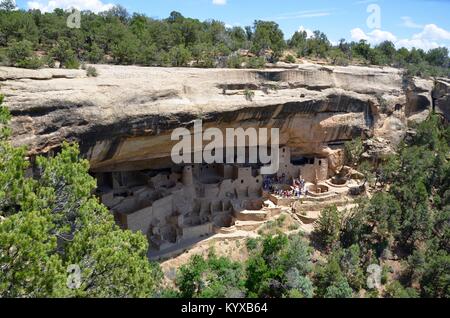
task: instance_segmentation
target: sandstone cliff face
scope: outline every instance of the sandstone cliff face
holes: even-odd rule
[[[173,128],[190,127],[195,119],[203,119],[205,127],[213,126],[223,129],[231,127],[280,127],[282,145],[288,145],[297,155],[305,154],[331,157],[330,168],[338,166],[341,156],[339,150],[344,142],[356,137],[374,138],[388,146],[395,146],[404,136],[409,121],[419,121],[426,117],[432,108],[433,81],[418,79],[407,81],[399,70],[390,68],[348,67],[337,67],[303,64],[294,69],[242,70],[218,69],[150,68],[127,66],[96,66],[100,77],[88,79],[84,71],[45,70],[31,71],[0,67],[0,88],[13,115],[14,144],[28,146],[31,155],[45,153],[60,146],[65,139],[79,141],[84,155],[90,160],[93,171],[108,171],[162,168],[171,163],[167,159],[174,144],[170,139]],[[448,84],[445,92],[439,95],[438,106],[449,114]],[[245,98],[245,89],[255,91],[253,99]]]
[[[442,78],[436,80],[435,87],[433,93],[435,111],[442,114],[447,121],[450,122],[450,79]]]

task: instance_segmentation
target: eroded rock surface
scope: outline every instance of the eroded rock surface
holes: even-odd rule
[[[32,71],[0,67],[0,87],[13,116],[14,144],[28,146],[30,154],[45,153],[60,146],[65,139],[80,141],[83,153],[90,159],[93,171],[119,171],[163,167],[171,163],[167,159],[174,144],[169,138],[175,127],[191,127],[195,119],[203,119],[205,128],[212,126],[223,129],[231,127],[280,127],[282,144],[292,148],[294,153],[330,157],[330,169],[338,167],[342,157],[339,153],[344,142],[358,136],[380,138],[388,141],[390,148],[398,143],[407,131],[408,122],[420,121],[427,116],[432,108],[434,81],[419,79],[407,81],[400,70],[389,68],[349,67],[337,67],[303,64],[294,69],[240,70],[222,69],[150,68],[130,66],[96,66],[100,76],[89,79],[84,71],[52,70]],[[438,107],[448,114],[448,82],[443,81],[437,101]],[[252,90],[256,95],[252,98],[246,98],[245,90]]]
[[[436,80],[435,87],[433,94],[435,104],[435,108],[436,112],[440,113],[444,116],[447,121],[450,121],[450,79],[446,78],[441,78]]]

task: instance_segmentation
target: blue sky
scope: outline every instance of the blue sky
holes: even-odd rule
[[[328,0],[276,0],[149,0],[145,1],[125,0],[18,0],[17,4],[22,8],[39,8],[45,11],[51,11],[55,6],[65,8],[73,6],[79,9],[90,9],[94,11],[100,11],[114,4],[120,4],[124,6],[131,12],[139,12],[155,18],[165,18],[174,10],[181,12],[184,16],[196,18],[201,20],[216,19],[223,21],[231,26],[236,25],[243,26],[250,25],[256,19],[277,21],[287,37],[302,27],[309,31],[318,29],[326,33],[334,43],[342,38],[349,40],[365,39],[374,44],[387,40],[391,40],[399,47],[403,46],[408,47],[416,46],[428,49],[441,45],[450,47],[450,0],[340,0],[336,1]],[[372,23],[367,23],[368,17]]]

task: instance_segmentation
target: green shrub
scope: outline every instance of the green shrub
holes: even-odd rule
[[[244,93],[245,99],[249,101],[253,101],[253,99],[255,96],[255,92],[249,89],[245,89]]]
[[[9,60],[10,66],[14,66],[19,63],[24,61],[32,56],[32,44],[29,40],[24,40],[19,42],[15,41],[10,42],[6,54]]]
[[[389,108],[389,102],[384,98],[383,94],[379,93],[375,94],[375,96],[378,100],[379,101],[380,109],[381,112],[384,113],[388,112]]]
[[[42,59],[36,56],[33,56],[32,44],[29,40],[24,40],[19,42],[14,41],[10,42],[10,44],[6,52],[6,56],[9,61],[9,65],[18,67],[22,68],[33,69],[37,69],[43,66],[44,63]]]
[[[339,211],[336,206],[331,206],[326,208],[322,211],[321,215],[317,222],[317,226],[315,232],[322,243],[327,247],[331,247],[334,243],[338,241],[342,224],[342,217]]]
[[[98,76],[98,72],[96,68],[91,66],[89,66],[88,68],[87,66],[86,73],[88,77],[96,77]]]
[[[277,220],[277,225],[280,227],[285,223],[286,219],[287,218],[285,214],[282,214]]]
[[[431,65],[426,62],[422,61],[422,62],[415,64],[408,64],[406,67],[406,75],[411,77],[412,76],[422,77],[426,78],[433,77],[450,77],[450,69]]]
[[[124,65],[128,65],[135,64],[138,58],[139,52],[138,42],[132,34],[128,37],[127,37],[120,41],[116,44],[112,46],[112,55],[116,63]]]
[[[78,69],[80,68],[80,64],[78,60],[76,58],[72,58],[72,59],[67,60],[64,65],[65,68],[68,69]]]
[[[229,68],[238,68],[236,69],[242,68],[242,65],[244,61],[242,57],[237,55],[235,55],[228,58],[228,62],[227,63]]]
[[[66,40],[60,40],[57,44],[50,52],[50,56],[55,60],[59,61],[60,63],[60,67],[63,67],[69,69],[77,69],[81,66],[77,59],[75,53],[71,47],[70,43]]]
[[[104,53],[102,49],[96,44],[94,42],[91,47],[89,51],[86,55],[87,60],[92,63],[98,63],[103,59]]]
[[[0,49],[0,63],[5,63],[7,59],[6,52],[6,50]]]
[[[350,63],[350,61],[346,55],[339,49],[332,49],[329,53],[329,57],[333,65],[344,66],[348,66]]]
[[[46,56],[42,58],[43,64],[48,66],[50,68],[54,68],[55,66],[55,61],[52,57],[52,56],[47,55],[49,56]]]
[[[268,84],[267,87],[268,89],[273,91],[276,92],[280,90],[280,85],[277,83],[273,83],[275,84]]]
[[[245,295],[244,280],[245,279],[243,266],[242,263],[230,261],[228,258],[216,256],[214,252],[210,252],[207,258],[197,255],[193,256],[188,263],[179,268],[175,282],[183,298],[212,298],[241,297]]]
[[[176,67],[180,67],[187,66],[189,62],[190,62],[192,58],[191,53],[185,46],[181,45],[174,47],[169,51],[169,55],[170,61],[172,66]]]
[[[164,62],[164,59],[169,59],[164,57],[162,59],[161,54],[161,53],[156,46],[157,45],[152,44],[152,45],[142,47],[139,54],[138,59],[138,63],[143,65],[150,66],[160,65],[169,64]]]
[[[299,49],[296,54],[296,57],[300,59],[305,57],[307,56],[306,49],[302,48],[303,49]]]
[[[385,265],[386,266],[383,266],[382,270],[381,281],[382,285],[386,285],[388,281],[389,275],[389,274],[391,271],[390,267]]]
[[[296,63],[296,60],[294,56],[289,54],[290,55],[286,56],[285,61],[288,63],[292,63],[290,64]]]
[[[41,58],[35,56],[19,61],[17,64],[17,66],[21,68],[32,69],[37,69],[41,68],[44,64],[43,60]]]
[[[415,289],[411,288],[407,288],[403,287],[401,283],[397,281],[394,281],[386,287],[385,296],[388,298],[419,298],[419,294],[418,293]]]
[[[259,69],[264,68],[265,64],[265,58],[263,57],[253,57],[249,58],[247,63],[247,67],[253,69]]]
[[[372,290],[371,290],[366,293],[366,298],[371,299],[376,299],[380,297],[380,294],[378,290],[376,289]]]
[[[253,251],[257,249],[259,245],[259,241],[256,239],[252,238],[248,238],[246,242],[247,249],[250,251]]]
[[[355,166],[360,162],[365,149],[364,146],[363,140],[359,137],[345,143],[345,153],[346,163],[354,167]]]

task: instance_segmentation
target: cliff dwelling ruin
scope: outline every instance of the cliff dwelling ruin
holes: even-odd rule
[[[96,173],[98,181],[101,200],[113,213],[116,221],[122,228],[141,232],[148,237],[151,247],[150,255],[164,255],[190,245],[206,237],[219,233],[231,233],[249,222],[264,222],[280,214],[283,207],[289,207],[301,200],[330,200],[341,195],[348,195],[350,188],[360,184],[347,174],[339,176],[329,169],[328,158],[311,156],[293,157],[289,147],[281,147],[280,152],[280,167],[278,173],[271,175],[261,175],[261,165],[232,164],[210,164],[176,165],[166,169],[154,170],[108,172]],[[297,180],[303,182],[295,187]],[[169,163],[171,158],[166,158]]]

